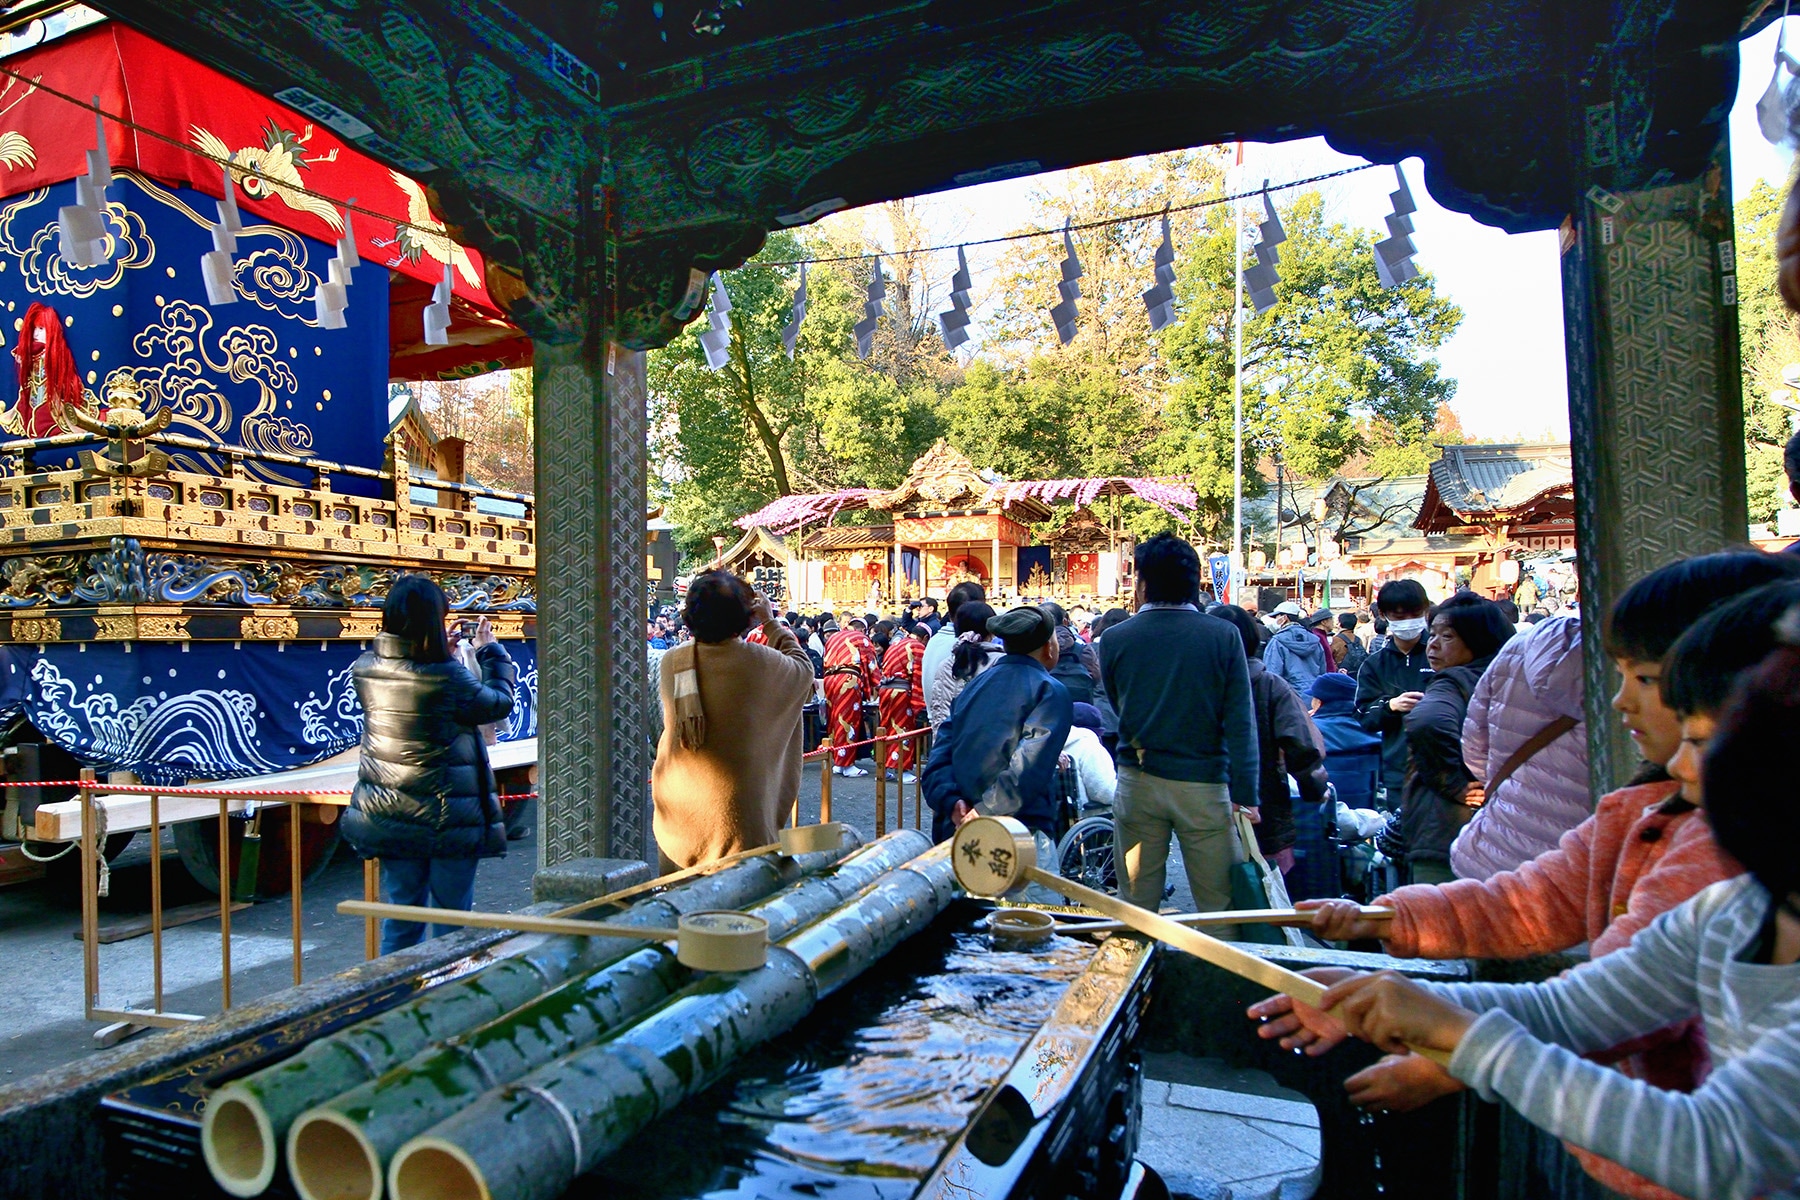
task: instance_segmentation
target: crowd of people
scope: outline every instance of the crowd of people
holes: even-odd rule
[[[1354,1034],[1394,1053],[1347,1080],[1352,1100],[1374,1109],[1404,1111],[1469,1086],[1562,1138],[1603,1190],[1636,1197],[1778,1194],[1800,1168],[1800,906],[1788,807],[1773,804],[1771,738],[1800,735],[1792,698],[1800,673],[1800,556],[1734,550],[1687,559],[1652,572],[1621,594],[1598,633],[1619,674],[1611,704],[1643,759],[1628,783],[1591,806],[1581,615],[1518,621],[1515,609],[1463,590],[1434,602],[1416,580],[1391,580],[1373,598],[1380,635],[1365,642],[1357,613],[1306,612],[1290,601],[1265,614],[1211,600],[1193,546],[1163,534],[1136,547],[1133,605],[1089,616],[1044,603],[994,611],[975,582],[893,620],[838,614],[776,617],[745,583],[722,571],[699,576],[660,672],[666,724],[655,775],[656,834],[669,868],[770,841],[800,787],[800,708],[822,696],[834,745],[864,739],[863,705],[875,702],[884,734],[929,725],[935,732],[919,778],[940,841],[972,815],[1009,816],[1054,839],[1067,780],[1076,778],[1084,806],[1111,809],[1119,894],[1151,911],[1163,907],[1173,843],[1197,911],[1232,909],[1232,871],[1254,850],[1281,875],[1321,941],[1381,948],[1399,957],[1516,959],[1585,949],[1589,964],[1542,985],[1430,987],[1395,976],[1324,972],[1330,1015],[1278,995],[1252,1009],[1262,1035],[1315,1054]],[[897,743],[875,768],[903,774],[915,766]],[[1654,1121],[1596,1121],[1598,1112],[1654,1113]],[[1406,1047],[1451,1051],[1447,1069]],[[1392,910],[1390,920],[1370,920],[1359,900]],[[830,769],[860,775],[852,749]]]

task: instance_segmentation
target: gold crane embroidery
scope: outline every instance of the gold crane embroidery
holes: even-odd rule
[[[231,150],[214,134],[199,125],[190,126],[192,142],[207,155],[232,162],[232,175],[248,196],[257,200],[279,199],[290,208],[316,216],[336,231],[342,231],[343,221],[335,206],[324,200],[305,193],[300,171],[311,169],[314,164],[336,161],[339,149],[335,148],[322,157],[309,159],[308,145],[314,135],[314,126],[308,123],[300,134],[280,128],[271,119],[264,128],[264,145]]]
[[[0,133],[0,164],[11,170],[36,166],[36,150],[25,134],[16,130],[6,130]],[[20,103],[35,92],[41,76],[34,77],[21,93],[7,102],[7,97],[21,81],[17,76],[8,76],[0,90],[0,101],[6,101],[0,108],[0,117],[4,116]]]
[[[398,172],[390,170],[390,176],[407,197],[407,225],[397,226],[394,240],[372,239],[378,247],[395,246],[399,256],[416,264],[423,255],[441,264],[453,263],[458,273],[471,287],[481,288],[482,281],[466,251],[443,232],[445,226],[432,214],[423,187],[415,181]]]

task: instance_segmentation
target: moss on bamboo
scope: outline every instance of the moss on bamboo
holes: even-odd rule
[[[230,1195],[257,1196],[272,1182],[280,1148],[294,1118],[309,1108],[375,1078],[438,1041],[492,1021],[550,989],[629,954],[643,943],[626,938],[551,937],[459,980],[430,989],[413,1000],[313,1044],[280,1063],[225,1085],[210,1097],[202,1119],[202,1151],[214,1180]],[[663,927],[675,924],[683,913],[747,905],[800,878],[834,865],[855,847],[788,858],[772,855],[751,859],[675,886],[608,919],[610,923]]]
[[[619,1033],[493,1090],[401,1148],[390,1165],[387,1180],[396,1200],[444,1200],[477,1195],[498,1200],[550,1200],[657,1116],[714,1081],[740,1054],[794,1026],[822,996],[842,986],[934,917],[954,894],[946,847],[937,847],[865,888],[840,908],[773,946],[761,970],[703,978]]]
[[[364,1083],[298,1116],[288,1132],[287,1153],[290,1175],[303,1200],[378,1196],[383,1172],[392,1153],[413,1136],[450,1117],[471,1098],[596,1041],[644,1013],[695,978],[664,945],[645,947],[621,961],[547,992],[501,1018],[432,1047],[374,1081]],[[749,910],[769,921],[772,938],[783,938],[826,916],[889,871],[910,860],[930,844],[922,833],[900,830],[851,855],[833,871],[792,884]],[[354,1178],[369,1187],[346,1186],[341,1160],[346,1153],[365,1158]]]

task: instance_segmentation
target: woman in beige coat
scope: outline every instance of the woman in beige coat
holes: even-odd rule
[[[801,708],[813,693],[813,663],[786,626],[773,619],[767,599],[730,572],[714,571],[697,576],[688,589],[683,617],[695,638],[663,655],[658,673],[664,725],[653,770],[654,832],[665,872],[709,862],[733,853],[774,842],[783,818],[797,798],[802,769]],[[760,625],[768,645],[748,643],[742,637],[754,625]]]

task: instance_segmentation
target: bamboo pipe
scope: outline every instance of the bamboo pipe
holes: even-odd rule
[[[297,1117],[286,1140],[288,1171],[301,1200],[379,1200],[390,1156],[408,1140],[451,1116],[472,1098],[594,1042],[631,1022],[695,978],[660,945],[652,945],[588,976],[574,980],[477,1029],[438,1044],[372,1082],[356,1087]],[[786,888],[748,911],[766,921],[772,938],[784,938],[830,914],[877,880],[930,848],[926,836],[910,831],[879,840],[847,858],[837,869]]]
[[[780,830],[777,842],[744,850],[710,862],[697,864],[627,888],[557,910],[551,916],[565,917],[609,905],[698,876],[707,875],[743,861],[777,853],[790,857],[839,849],[859,845],[859,835],[848,825],[831,821],[827,810],[818,825],[786,827]]]
[[[1291,909],[1226,910],[1214,912],[1167,915],[1165,919],[1190,928],[1224,925],[1257,924],[1290,927],[1310,927],[1313,913]],[[1078,914],[1052,912],[1059,922],[1058,932],[1066,934],[1106,933],[1123,931],[1133,927],[1120,920],[1101,920],[1083,921]],[[1386,907],[1360,906],[1358,915],[1360,919],[1381,922],[1392,920],[1395,911]],[[1003,911],[1046,911],[1028,909]]]
[[[643,944],[635,934],[631,939],[554,937],[456,980],[425,991],[419,997],[308,1046],[290,1058],[225,1085],[211,1094],[203,1114],[201,1144],[208,1170],[223,1191],[242,1198],[260,1195],[274,1178],[281,1147],[293,1120],[301,1113],[404,1062],[434,1042],[485,1024],[553,987],[627,955]],[[678,884],[612,918],[616,924],[658,926],[678,920],[683,912],[742,907],[763,899],[786,884],[839,862],[846,852],[840,849],[794,859],[756,856]]]
[[[932,849],[868,887],[830,916],[780,941],[762,969],[735,976],[713,976],[694,984],[626,1030],[488,1093],[401,1148],[388,1167],[388,1188],[394,1200],[552,1200],[662,1113],[713,1083],[743,1052],[795,1026],[820,999],[845,984],[933,918],[955,896],[947,844]]]
[[[1326,987],[1315,980],[1215,938],[1124,901],[1037,868],[1034,836],[1023,824],[1012,818],[979,816],[963,823],[952,840],[954,869],[958,883],[973,895],[993,897],[1033,881],[1120,921],[1127,926],[1232,973],[1319,1008]],[[1436,1050],[1414,1050],[1445,1066],[1451,1056]]]

